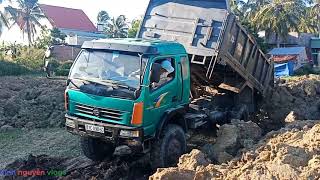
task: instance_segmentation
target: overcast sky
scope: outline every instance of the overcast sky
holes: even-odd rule
[[[94,23],[96,23],[97,15],[99,11],[104,10],[108,12],[111,17],[116,16],[123,14],[130,20],[131,20],[144,14],[146,8],[148,4],[149,0],[39,0],[39,3],[44,4],[60,6],[73,8],[80,9],[84,10],[84,11]]]

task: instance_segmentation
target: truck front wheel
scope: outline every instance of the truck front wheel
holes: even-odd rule
[[[90,159],[94,161],[101,161],[108,158],[111,158],[115,150],[115,148],[113,144],[112,143],[108,143],[99,139],[87,137],[81,137],[81,142],[80,140],[82,150],[85,156]]]
[[[180,126],[173,124],[169,124],[166,128],[162,133],[160,139],[153,144],[152,147],[150,158],[151,158],[151,167],[154,169],[161,167],[166,167],[174,165],[178,162],[179,157],[186,152],[186,139],[185,134],[183,130]]]

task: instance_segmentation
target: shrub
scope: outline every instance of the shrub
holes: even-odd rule
[[[314,74],[319,74],[319,72],[318,72],[313,68],[311,64],[307,64],[305,65],[301,68],[296,71],[295,71],[294,75],[301,76],[299,75]]]
[[[44,56],[45,50],[43,49],[30,48],[22,47],[19,51],[19,55],[15,58],[12,60],[19,64],[24,66],[32,70],[41,70],[44,64],[43,58]]]
[[[27,68],[18,64],[11,62],[0,60],[0,76],[15,76],[29,74],[31,71]]]
[[[68,76],[69,74],[70,69],[72,66],[73,62],[72,61],[68,61],[63,63],[57,68],[56,73],[56,75],[59,76]]]

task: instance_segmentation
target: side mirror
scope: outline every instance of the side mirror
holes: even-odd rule
[[[161,69],[161,65],[157,63],[154,63],[151,69],[151,76],[150,80],[151,82],[149,83],[159,83],[160,79],[161,72],[160,74]]]

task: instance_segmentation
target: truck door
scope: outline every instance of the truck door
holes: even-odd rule
[[[176,107],[179,102],[181,98],[181,78],[179,78],[179,73],[180,69],[178,66],[177,59],[174,57],[162,57],[157,59],[153,62],[152,66],[161,66],[161,74],[159,83],[150,83],[149,87],[146,94],[146,99],[145,103],[146,107],[145,116],[145,125],[155,125],[152,127],[155,127],[161,118],[165,111],[171,108]]]

